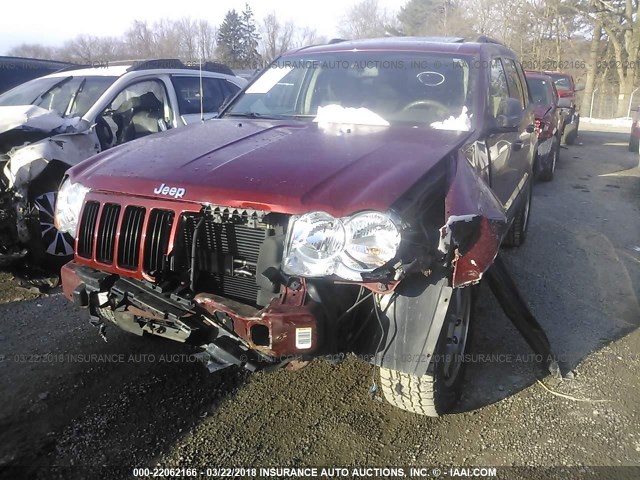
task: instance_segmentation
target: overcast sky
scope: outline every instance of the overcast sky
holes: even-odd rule
[[[216,26],[220,24],[226,12],[231,9],[244,10],[245,0],[210,0],[206,2],[185,2],[162,0],[153,1],[119,0],[56,2],[49,0],[4,1],[0,15],[0,54],[6,54],[10,48],[21,43],[40,43],[57,46],[79,34],[87,34],[99,36],[121,36],[134,19],[154,21],[164,18],[176,18],[186,17],[206,19]],[[358,0],[249,0],[257,22],[274,10],[283,21],[292,19],[300,26],[308,26],[316,29],[319,35],[337,37],[337,26],[348,7],[358,2]],[[380,5],[394,11],[404,4],[405,0],[378,0]]]

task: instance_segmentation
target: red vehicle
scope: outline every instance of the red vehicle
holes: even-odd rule
[[[559,100],[558,104],[562,111],[564,119],[564,130],[562,134],[563,142],[568,145],[574,144],[577,138],[580,119],[579,108],[577,104],[577,92],[584,89],[584,85],[580,84],[576,84],[572,75],[566,73],[550,71],[543,72],[552,78],[559,95]]]
[[[551,77],[540,72],[527,71],[526,76],[534,105],[536,132],[538,136],[538,149],[534,167],[536,176],[545,181],[552,181],[560,151],[560,147],[564,118],[558,105],[559,96]]]
[[[532,166],[536,151],[535,119],[524,71],[513,51],[495,42],[386,38],[311,46],[284,54],[255,78],[222,109],[218,118],[111,148],[72,168],[61,186],[55,211],[58,228],[75,236],[75,258],[61,269],[65,297],[88,311],[102,333],[111,323],[136,334],[152,334],[201,347],[211,370],[237,365],[252,371],[303,363],[317,357],[356,352],[380,367],[380,390],[391,404],[416,413],[436,416],[450,411],[460,395],[474,315],[474,285],[499,268],[498,250],[502,244],[517,246],[525,242],[532,195]],[[508,291],[505,302],[516,298]]]

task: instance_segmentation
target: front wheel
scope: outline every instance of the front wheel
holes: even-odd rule
[[[381,389],[386,400],[394,406],[413,413],[435,417],[451,412],[460,397],[466,363],[466,357],[473,320],[474,287],[454,289],[444,323],[431,361],[424,375],[414,375],[383,367],[379,368]]]
[[[55,226],[54,222],[55,208],[55,204],[57,196],[57,182],[51,182],[51,184],[47,185],[32,193],[32,203],[37,208],[40,238],[31,242],[31,257],[37,261],[42,267],[50,269],[58,269],[63,265],[72,259],[74,251],[74,240],[72,236],[67,233],[60,232]]]

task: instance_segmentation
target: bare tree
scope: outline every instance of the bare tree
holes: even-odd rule
[[[132,54],[132,58],[153,58],[156,49],[153,31],[146,21],[134,20],[134,21],[130,29],[126,31],[124,36],[129,48],[129,52]]]
[[[213,59],[215,54],[216,41],[217,33],[217,29],[206,20],[199,20],[197,23],[197,41],[201,59]]]
[[[626,116],[631,94],[637,78],[637,63],[639,59],[640,47],[640,20],[638,0],[594,0],[593,11],[600,14],[603,21],[603,28],[614,51],[615,59],[615,69],[617,73],[620,85],[616,112],[616,116]]]
[[[277,57],[286,51],[292,48],[295,30],[293,22],[289,21],[283,24],[280,23],[274,11],[267,15],[263,20],[261,27],[261,36],[262,40],[261,51],[263,57],[266,62],[270,62]]]
[[[384,36],[386,32],[395,21],[394,16],[378,4],[378,0],[363,0],[347,10],[346,14],[343,18],[339,27],[340,35],[353,39],[370,38]]]
[[[316,30],[309,27],[302,28],[297,29],[292,42],[292,48],[308,46],[316,44],[322,44],[327,42],[327,38],[323,36],[319,36]]]

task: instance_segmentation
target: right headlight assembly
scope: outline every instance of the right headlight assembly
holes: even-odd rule
[[[401,240],[400,226],[388,214],[374,211],[365,211],[352,216],[338,219],[324,212],[312,212],[293,219],[289,227],[285,249],[283,265],[284,272],[288,274],[315,277],[335,275],[347,280],[362,281],[362,273],[370,272],[383,265],[396,256]]]
[[[75,239],[79,217],[84,201],[86,195],[90,189],[79,183],[72,183],[69,178],[65,179],[58,192],[55,209],[55,224],[59,231],[65,233],[70,233]]]

